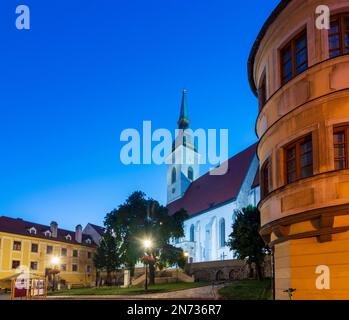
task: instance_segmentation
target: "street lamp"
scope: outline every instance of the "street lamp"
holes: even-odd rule
[[[145,271],[145,291],[149,290],[148,289],[148,278],[147,259],[144,259]],[[152,247],[152,241],[149,239],[144,239],[143,242],[143,246],[146,251]]]
[[[56,273],[55,266],[57,266],[57,272],[58,270],[57,274],[59,271],[58,266],[60,262],[60,258],[56,256],[53,256],[51,259],[51,263],[53,267],[52,268],[52,277],[53,275],[52,282],[53,282],[52,285],[52,291],[56,290],[55,289],[56,284],[55,283],[55,279]]]
[[[189,253],[188,252],[184,252],[184,257],[188,258],[189,257]]]

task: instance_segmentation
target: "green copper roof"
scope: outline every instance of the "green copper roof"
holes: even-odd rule
[[[181,105],[180,114],[178,122],[178,128],[183,130],[188,128],[190,123],[188,116],[187,106],[186,93],[186,89],[183,89],[182,94],[182,98]]]

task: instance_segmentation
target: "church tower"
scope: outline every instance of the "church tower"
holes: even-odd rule
[[[199,177],[199,155],[194,144],[193,136],[191,130],[189,130],[189,125],[190,123],[187,112],[186,90],[183,89],[180,113],[178,124],[178,133],[172,145],[172,151],[167,159],[167,204],[168,204],[182,197],[192,182]]]

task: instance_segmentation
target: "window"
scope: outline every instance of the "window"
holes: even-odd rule
[[[188,179],[192,181],[193,179],[193,171],[192,167],[189,167],[188,170]]]
[[[190,241],[193,241],[191,242],[195,241],[195,228],[193,224],[192,224],[190,228]]]
[[[46,251],[47,254],[52,254],[53,252],[53,247],[48,245]]]
[[[264,198],[269,194],[271,187],[270,189],[271,179],[271,166],[270,161],[268,158],[264,163],[261,169],[261,190],[262,198]]]
[[[72,238],[70,234],[67,234],[65,237],[65,239],[71,241],[72,239]]]
[[[222,218],[219,223],[220,237],[220,246],[223,247],[225,246],[225,220],[226,219]]]
[[[341,169],[348,168],[348,150],[349,150],[348,146],[348,142],[349,126],[345,127],[340,127],[334,128],[333,134],[334,150],[334,158],[335,168],[336,170]]]
[[[38,244],[34,243],[32,243],[31,246],[31,252],[36,253],[38,252]]]
[[[307,69],[308,65],[307,46],[307,39],[306,30],[300,34],[290,41],[281,51],[281,70],[282,84],[286,83],[299,74]]]
[[[62,248],[61,251],[61,256],[67,256],[67,249],[66,248]]]
[[[30,264],[30,269],[33,270],[37,270],[38,268],[38,262],[36,262],[32,261]]]
[[[37,229],[36,231],[35,227],[32,227],[29,229],[29,233],[32,234],[37,234]]]
[[[14,241],[13,244],[13,250],[16,251],[21,251],[21,242],[19,241]]]
[[[171,182],[173,185],[176,181],[176,170],[174,167],[172,170],[171,181]]]
[[[78,250],[73,250],[73,257],[78,257]]]
[[[288,184],[295,181],[298,179],[308,177],[313,174],[313,166],[312,143],[312,137],[313,136],[309,135],[295,142],[294,142],[285,148],[286,172],[286,180]]]
[[[52,233],[51,235],[51,232],[48,230],[44,232],[45,237],[51,237]]]
[[[331,20],[329,34],[329,54],[330,58],[349,53],[349,13],[345,13],[331,17]]]
[[[64,272],[67,270],[66,265],[67,264],[62,264],[61,267],[61,271],[65,271]]]
[[[87,269],[86,267],[87,273],[91,273],[92,271],[92,267],[89,265],[87,265]]]
[[[266,75],[264,74],[261,80],[261,83],[258,90],[258,96],[259,106],[259,110],[261,110],[265,104],[267,100],[266,85]]]
[[[13,260],[12,263],[12,269],[17,269],[20,265],[20,261],[16,260]]]
[[[77,272],[78,270],[78,265],[76,264],[72,264],[72,270],[73,272]]]
[[[91,260],[92,254],[91,252],[87,252],[87,256],[89,260],[90,258]]]

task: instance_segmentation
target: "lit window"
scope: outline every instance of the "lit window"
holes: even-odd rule
[[[61,256],[67,256],[67,249],[66,248],[62,248],[61,251]]]
[[[303,32],[290,41],[281,51],[281,64],[282,84],[286,83],[307,69],[308,65],[307,46],[307,38],[306,31]]]
[[[66,264],[62,264],[60,270],[61,268],[61,271],[65,272],[67,269]]]

